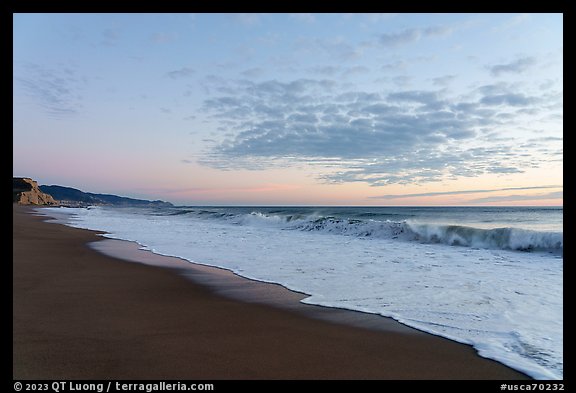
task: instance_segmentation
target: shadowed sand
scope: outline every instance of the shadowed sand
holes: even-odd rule
[[[94,232],[44,222],[42,218],[30,215],[31,209],[13,205],[13,378],[58,379],[421,379],[526,379],[524,375],[496,362],[479,357],[471,347],[404,327],[389,319],[376,330],[340,324],[309,317],[299,310],[233,299],[218,292],[218,279],[210,279],[211,273],[200,268],[196,274],[175,265],[182,262],[172,258],[174,265],[172,269],[132,263],[97,252],[86,244],[103,240]],[[237,294],[242,285],[238,282],[233,285]],[[291,303],[298,299],[299,294],[294,294]]]

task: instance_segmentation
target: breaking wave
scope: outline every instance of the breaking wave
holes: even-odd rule
[[[443,244],[454,246],[522,251],[545,251],[557,253],[563,253],[563,232],[544,232],[510,227],[487,229],[466,226],[423,223],[407,220],[400,221],[390,220],[380,220],[369,218],[346,218],[334,216],[323,216],[319,214],[301,214],[279,210],[267,212],[253,211],[234,215],[229,212],[205,210],[186,210],[174,214],[192,214],[198,218],[224,220],[237,225],[264,227],[273,227],[283,230],[295,230],[360,237],[380,238]]]

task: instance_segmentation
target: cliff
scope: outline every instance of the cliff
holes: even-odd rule
[[[46,205],[57,206],[60,204],[50,195],[41,191],[38,186],[37,182],[29,178],[23,178],[13,177],[13,203],[16,203],[24,205]]]

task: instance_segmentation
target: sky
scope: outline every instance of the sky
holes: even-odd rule
[[[487,205],[563,205],[563,14],[58,14],[13,14],[13,176],[32,177],[40,183],[64,185],[90,192],[105,193],[191,205],[384,205],[388,206]]]

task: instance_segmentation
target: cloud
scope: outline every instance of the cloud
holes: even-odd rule
[[[453,28],[448,26],[430,26],[432,27],[425,28],[423,31],[423,35],[428,37],[441,36],[445,36],[450,34],[453,32]]]
[[[329,161],[331,170],[320,179],[329,182],[365,182],[375,186],[397,183],[423,182],[464,177],[473,177],[488,173],[497,174],[521,173],[527,166],[538,167],[540,161],[532,158],[532,153],[544,144],[536,141],[521,146],[514,138],[505,139],[496,137],[514,126],[515,116],[502,116],[515,110],[531,108],[544,99],[519,91],[516,85],[501,83],[482,86],[468,93],[469,101],[449,96],[446,90],[399,90],[387,93],[356,91],[331,79],[299,79],[288,82],[271,80],[256,83],[249,80],[220,82],[227,87],[214,89],[223,93],[204,101],[203,112],[214,114],[214,118],[229,135],[220,140],[199,162],[204,165],[227,169],[243,168],[254,169],[299,165],[317,165],[325,167]],[[539,116],[537,112],[525,116]]]
[[[441,86],[443,87],[447,86],[453,81],[456,79],[456,75],[445,75],[445,76],[433,78],[432,81],[433,85],[437,86]]]
[[[450,34],[453,32],[453,28],[446,26],[432,26],[425,28],[415,28],[405,29],[399,32],[381,34],[378,39],[379,44],[386,47],[395,47],[412,43],[419,41],[422,38],[445,36]]]
[[[24,89],[24,91],[38,103],[44,110],[48,114],[55,118],[63,118],[77,114],[82,107],[82,92],[87,82],[86,78],[78,76],[76,72],[73,68],[64,67],[56,69],[49,68],[38,64],[30,64],[25,68],[27,75],[15,78]]]
[[[381,70],[387,72],[404,70],[408,67],[408,63],[407,62],[402,60],[403,61],[397,61],[392,63],[388,63],[381,66]]]
[[[324,175],[322,179],[331,183],[365,182],[373,186],[383,186],[391,184],[421,184],[449,179],[475,177],[488,173],[494,174],[509,173],[522,173],[520,166],[509,157],[507,149],[496,155],[488,149],[476,148],[463,148],[455,141],[449,142],[436,137],[426,138],[430,143],[408,143],[399,139],[394,140],[393,146],[398,148],[396,152],[384,152],[381,158],[358,160],[352,165],[342,165],[346,170]],[[472,143],[473,139],[469,138],[461,143]],[[405,150],[409,145],[414,147]]]
[[[538,189],[542,189],[561,188],[564,186],[558,185],[550,185],[546,186],[517,187],[500,188],[498,189],[485,189],[463,190],[456,191],[438,192],[419,193],[403,194],[396,194],[376,196],[368,197],[375,199],[399,199],[417,197],[443,196],[446,195],[462,195],[469,194],[488,193],[506,191],[531,190]]]
[[[186,78],[191,76],[195,74],[195,70],[189,67],[183,67],[180,69],[171,71],[166,73],[166,77],[167,76],[173,79],[177,79]]]
[[[423,104],[428,103],[434,102],[438,100],[438,93],[431,91],[401,91],[403,92],[392,93],[388,95],[388,98],[393,101],[404,102],[414,102]]]
[[[414,42],[419,40],[422,34],[420,30],[412,28],[414,29],[406,29],[402,31],[397,33],[393,33],[381,34],[379,38],[379,43],[384,46],[397,46],[406,44]]]
[[[521,73],[525,71],[537,63],[535,57],[524,57],[510,63],[493,65],[487,67],[491,74],[497,77],[503,74],[517,74]]]
[[[474,203],[500,202],[525,201],[548,200],[551,199],[563,199],[563,191],[557,191],[544,194],[530,195],[515,195],[497,196],[474,199],[467,202]]]
[[[483,104],[490,106],[498,106],[502,105],[515,106],[527,106],[533,104],[535,104],[537,100],[533,97],[530,97],[523,94],[515,94],[511,93],[507,94],[486,95],[479,101]]]

